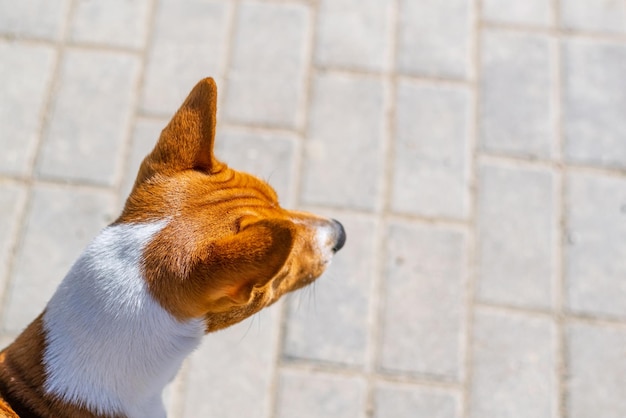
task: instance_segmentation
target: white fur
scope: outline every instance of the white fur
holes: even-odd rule
[[[319,225],[315,227],[315,239],[321,259],[328,263],[332,260],[333,254],[332,248],[334,245],[334,233],[330,225],[325,224],[323,225]]]
[[[142,250],[154,235],[164,226],[165,222],[149,224],[121,224],[105,228],[87,248],[68,273],[47,306],[43,319],[47,345],[44,355],[46,377],[45,390],[69,403],[83,405],[98,413],[111,414],[123,414],[131,418],[156,418],[165,417],[161,396],[162,389],[175,375],[183,360],[199,343],[206,327],[201,319],[180,323],[154,300],[141,273]]]

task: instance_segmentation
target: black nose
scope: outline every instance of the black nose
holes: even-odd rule
[[[338,251],[343,247],[346,241],[346,235],[345,230],[342,224],[338,221],[334,219],[332,219],[335,228],[336,236],[336,242],[333,248],[332,247],[332,251],[336,253]]]

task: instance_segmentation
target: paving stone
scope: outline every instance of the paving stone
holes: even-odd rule
[[[262,311],[249,319],[225,330],[207,335],[199,349],[194,352],[190,358],[184,398],[184,412],[180,417],[209,417],[232,418],[250,417],[269,418],[269,392],[274,372],[275,344],[277,338],[280,304]]]
[[[272,3],[245,1],[240,4],[232,55],[232,59],[223,111],[225,119],[241,123],[290,128],[299,127],[301,116],[300,108],[304,99],[304,75],[310,11],[306,5],[300,4]]]
[[[485,30],[482,37],[481,88],[480,146],[483,150],[520,156],[549,158],[553,152],[555,137],[555,105],[552,100],[553,73],[551,55],[555,46],[553,40],[547,36],[497,30]]]
[[[378,79],[335,74],[319,74],[314,80],[309,125],[305,146],[301,199],[304,204],[324,204],[370,210],[375,209],[377,205],[384,152],[383,137],[384,122],[383,101],[384,93],[382,83]]]
[[[34,187],[31,206],[28,212],[21,242],[16,255],[16,259],[8,293],[8,302],[4,309],[4,329],[10,332],[20,331],[40,313],[62,279],[84,248],[103,227],[112,220],[113,195],[100,191],[47,185],[38,185]]]
[[[38,173],[41,177],[85,181],[106,185],[112,185],[116,179],[120,148],[127,135],[138,78],[139,63],[137,58],[129,55],[105,52],[71,50],[66,52],[61,66],[60,87],[53,104],[50,121],[44,140]]]
[[[386,71],[389,67],[390,45],[392,29],[390,16],[392,11],[392,0],[323,0],[320,4],[317,19],[318,23],[315,56],[316,63],[324,67],[344,68],[371,71]]]
[[[461,418],[461,394],[457,391],[442,389],[415,387],[410,386],[385,383],[379,383],[376,388],[375,395],[375,401],[374,418],[413,418],[417,417],[440,418]]]
[[[364,418],[366,382],[362,379],[357,377],[347,377],[294,371],[282,370],[280,376],[277,405],[277,418],[325,418],[329,417],[338,418]]]
[[[63,25],[69,10],[69,0],[34,0],[22,1],[0,0],[0,33],[29,37],[43,38],[56,40],[60,38]]]
[[[335,363],[362,368],[367,362],[367,357],[370,294],[373,277],[376,270],[375,261],[376,244],[375,240],[376,222],[370,217],[352,215],[348,216],[333,213],[320,213],[323,215],[335,218],[342,222],[348,234],[348,244],[337,254],[327,272],[310,287],[290,297],[283,356],[288,359],[294,358]]]
[[[400,72],[413,75],[465,79],[469,77],[470,69],[471,16],[470,3],[464,0],[402,0],[399,4],[399,24],[397,67]]]
[[[117,46],[139,48],[144,46],[150,9],[150,0],[111,0],[104,2],[100,2],[89,0],[78,0],[76,4],[70,34],[70,40],[78,42],[96,43]]]
[[[567,365],[569,370],[566,382],[567,393],[566,398],[566,406],[569,418],[588,418],[592,417],[613,418],[621,418],[626,416],[626,356],[624,352],[626,345],[626,332],[623,327],[614,329],[582,323],[578,324],[574,323],[567,326]]]
[[[482,164],[479,173],[478,210],[478,264],[477,297],[481,300],[496,303],[531,308],[549,309],[553,306],[556,263],[555,249],[559,240],[556,179],[551,170],[530,168],[519,168],[496,164]]]
[[[16,184],[0,182],[0,297],[3,297],[6,279],[7,269],[11,257],[19,226],[18,225],[19,214],[23,209],[26,197],[26,187]]]
[[[3,87],[0,91],[0,124],[2,133],[0,137],[0,173],[14,175],[27,175],[30,171],[30,165],[34,157],[35,147],[39,137],[40,121],[44,108],[48,88],[51,81],[55,54],[53,49],[46,46],[0,41],[0,78],[3,82]]]
[[[511,2],[507,0],[482,0],[482,15],[484,20],[501,23],[545,26],[552,25],[554,21],[553,7],[552,2],[543,0],[530,0],[515,2]]]
[[[217,134],[215,149],[217,157],[235,169],[253,174],[267,181],[276,191],[283,206],[293,202],[294,176],[294,168],[295,148],[298,138],[294,135],[286,133],[282,134],[253,133],[226,129]]]
[[[148,53],[147,65],[141,103],[141,111],[171,117],[182,103],[195,84],[202,78],[211,76],[217,79],[226,59],[225,45],[228,33],[228,21],[232,5],[228,2],[207,0],[189,0],[182,3],[176,0],[160,0],[157,5],[157,12],[151,48]],[[217,82],[220,88],[224,84]]]
[[[556,416],[558,401],[555,352],[556,354],[556,330],[552,319],[478,308],[475,313],[473,344],[473,374],[469,409],[471,418],[495,417],[526,418],[551,418]]]
[[[568,177],[566,199],[566,222],[567,244],[564,249],[565,253],[566,292],[568,308],[574,312],[618,317],[626,319],[626,288],[624,280],[626,276],[626,179],[583,173],[573,173]]]
[[[123,205],[133,186],[140,166],[144,158],[153,150],[160,136],[162,130],[168,124],[167,120],[144,119],[138,118],[135,124],[129,151],[126,163],[126,169],[122,179],[122,185],[120,193],[120,204]]]
[[[563,50],[563,72],[564,76],[563,97],[563,117],[565,144],[565,156],[568,161],[613,167],[626,168],[626,117],[626,88],[624,88],[624,74],[626,74],[626,44],[584,39],[571,39],[565,42]]]
[[[397,92],[396,133],[394,152],[391,206],[393,211],[426,216],[438,216],[462,219],[467,216],[469,208],[469,173],[470,147],[469,143],[470,119],[470,95],[468,90],[463,87],[449,86],[435,86],[419,83],[399,82]]]
[[[386,371],[409,373],[430,376],[437,379],[458,381],[462,378],[464,321],[465,312],[463,308],[466,259],[466,234],[461,230],[430,226],[413,225],[396,222],[389,225],[387,237],[387,246],[381,346],[380,353],[380,368]]]
[[[560,0],[561,22],[562,27],[569,29],[584,30],[615,33],[626,33],[626,3],[619,0]]]

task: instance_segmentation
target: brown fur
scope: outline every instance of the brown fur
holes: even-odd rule
[[[199,82],[165,129],[153,151],[143,161],[132,191],[121,215],[115,223],[125,223],[168,220],[167,226],[156,235],[144,251],[144,274],[150,292],[161,305],[178,319],[204,318],[207,332],[218,330],[238,322],[273,303],[283,294],[309,284],[324,271],[326,260],[321,260],[314,243],[315,225],[329,225],[332,221],[306,213],[290,211],[280,208],[275,191],[266,183],[251,175],[233,170],[217,159],[213,152],[216,121],[217,88],[211,78]],[[81,408],[63,404],[42,392],[46,373],[41,357],[45,347],[45,335],[41,315],[0,356],[0,393],[6,402],[0,401],[0,412],[10,417],[47,417],[94,418],[94,414]]]

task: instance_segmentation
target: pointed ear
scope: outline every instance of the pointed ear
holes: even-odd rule
[[[217,87],[215,81],[211,78],[206,78],[197,83],[184,102],[163,131],[153,151],[145,159],[140,172],[140,176],[146,177],[155,172],[163,171],[168,172],[190,169],[197,169],[210,172],[218,169],[221,164],[214,158],[213,150],[215,135],[217,103]]]
[[[214,245],[202,264],[201,271],[196,272],[195,281],[199,280],[203,282],[200,286],[205,294],[205,303],[226,308],[239,305],[243,305],[250,301],[254,288],[264,286],[277,275],[285,264],[288,258],[294,243],[294,233],[293,226],[289,221],[279,220],[262,220],[249,225],[235,235],[221,240]]]

